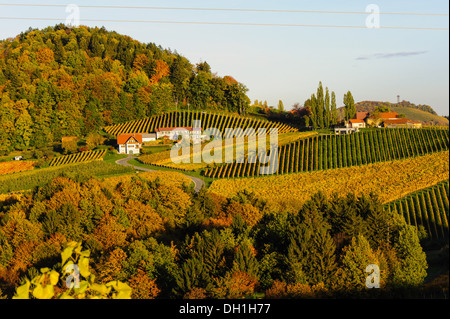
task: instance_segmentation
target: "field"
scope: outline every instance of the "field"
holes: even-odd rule
[[[244,130],[251,128],[255,129],[264,128],[268,130],[272,128],[277,128],[280,133],[284,133],[297,131],[297,129],[287,124],[280,123],[234,115],[195,111],[173,111],[139,120],[131,121],[105,127],[104,130],[111,135],[117,135],[125,133],[133,133],[154,132],[156,128],[169,127],[192,127],[195,120],[201,120],[201,125],[203,130],[210,128],[218,128],[224,137],[226,128],[241,128]]]
[[[106,150],[98,150],[96,151],[88,151],[62,156],[60,156],[53,158],[49,164],[51,166],[57,166],[78,163],[104,159],[103,158],[106,153]]]
[[[425,230],[429,239],[435,239],[444,241],[448,240],[449,232],[449,227],[448,223],[449,215],[449,180],[445,180],[432,186],[409,194],[395,201],[388,203],[387,205],[389,209],[394,210],[403,215],[406,221],[418,229],[421,227]]]
[[[293,173],[346,167],[369,164],[417,156],[447,150],[449,146],[449,131],[445,129],[371,129],[348,135],[318,135],[279,147],[278,152],[278,167],[277,174]],[[218,166],[205,171],[205,176],[214,178],[259,176],[259,169],[261,165],[255,158],[246,158],[246,163],[235,163]],[[273,157],[268,164],[274,165]]]
[[[449,177],[449,152],[445,151],[406,159],[366,165],[285,175],[260,177],[250,177],[235,179],[224,179],[216,180],[211,184],[209,191],[227,197],[234,196],[237,192],[247,190],[259,195],[262,199],[266,200],[269,206],[276,211],[297,211],[308,198],[315,193],[320,191],[329,196],[335,193],[344,195],[353,192],[356,196],[373,192],[379,195],[380,200],[385,203],[398,199],[408,194],[433,185]]]
[[[0,175],[4,175],[9,174],[25,171],[32,170],[34,169],[35,161],[9,161],[7,162],[0,162]]]

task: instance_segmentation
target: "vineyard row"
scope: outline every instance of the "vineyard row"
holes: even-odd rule
[[[386,205],[388,209],[395,211],[404,216],[405,220],[411,225],[415,226],[417,230],[422,227],[425,229],[429,239],[444,240],[448,242],[449,230],[448,220],[449,218],[449,180],[444,180],[436,185],[407,195],[406,197],[399,199]]]
[[[106,150],[98,150],[96,151],[88,151],[62,156],[57,157],[51,160],[50,164],[48,165],[53,166],[57,166],[61,165],[77,163],[98,160],[102,159],[106,153]]]
[[[267,130],[274,128],[278,128],[278,134],[297,131],[297,129],[287,124],[231,115],[226,115],[222,114],[196,111],[172,111],[140,120],[130,121],[123,123],[105,127],[104,130],[108,133],[115,136],[126,133],[139,133],[154,132],[156,128],[171,127],[192,127],[195,120],[201,120],[201,125],[203,130],[210,128],[217,128],[221,133],[225,139],[225,128],[240,128],[244,131],[251,128],[256,131],[260,128],[264,128]]]
[[[278,148],[278,161],[271,160],[268,165],[255,160],[255,155],[245,156],[245,163],[235,163],[220,165],[205,171],[205,176],[216,178],[228,178],[254,176],[260,176],[260,166],[278,165],[277,174],[293,173],[347,167],[394,160],[418,156],[449,149],[449,130],[437,129],[427,129],[397,128],[395,129],[385,129],[369,130],[347,135],[319,135],[282,146]]]

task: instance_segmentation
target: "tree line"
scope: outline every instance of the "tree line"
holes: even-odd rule
[[[395,294],[399,291],[411,293],[421,286],[426,275],[427,263],[415,228],[406,224],[405,219],[399,214],[385,210],[375,195],[356,197],[351,194],[327,197],[320,193],[315,195],[297,212],[270,211],[257,194],[243,191],[228,198],[203,190],[196,194],[190,187],[145,175],[101,181],[87,177],[57,177],[20,198],[10,198],[0,202],[0,288],[5,296],[11,297],[17,287],[41,274],[40,269],[58,269],[64,248],[73,241],[82,243],[83,250],[89,251],[90,265],[89,272],[95,275],[96,282],[103,284],[119,281],[130,285],[132,298],[243,298],[261,294],[267,298],[322,298],[342,296],[362,297]],[[366,289],[366,267],[370,264],[377,264],[382,272],[379,291]],[[58,292],[64,292],[64,283],[60,283]]]
[[[247,88],[230,76],[219,76],[213,72],[206,61],[194,65],[177,52],[162,48],[153,43],[143,44],[129,37],[101,28],[80,27],[71,28],[61,25],[40,29],[31,29],[13,38],[0,41],[0,127],[0,153],[45,146],[60,140],[62,136],[85,136],[105,126],[129,120],[140,119],[172,109],[209,109],[224,110],[244,114],[250,102],[246,94]]]

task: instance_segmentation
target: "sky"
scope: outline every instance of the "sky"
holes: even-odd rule
[[[0,0],[0,39],[13,37],[30,28],[43,28],[65,22],[74,11],[66,12],[66,5],[74,4],[79,6],[80,25],[103,26],[108,30],[127,35],[143,43],[151,42],[176,52],[186,57],[194,64],[204,61],[208,62],[212,70],[220,76],[230,75],[247,87],[249,99],[266,101],[275,107],[280,99],[288,111],[294,103],[303,104],[316,90],[319,83],[335,92],[338,106],[343,105],[343,95],[350,90],[356,102],[366,100],[396,102],[398,94],[401,100],[430,105],[441,115],[449,115],[449,3],[444,0],[417,1],[413,0],[343,0],[337,1],[313,0],[197,0],[193,1],[171,0],[68,0]],[[185,10],[188,8],[229,9],[250,9],[254,11],[198,10]],[[95,8],[82,6],[107,6],[150,7],[154,9],[132,8]],[[20,6],[16,4],[61,5],[52,7]],[[378,21],[370,7],[379,10]],[[386,13],[419,13],[423,15],[388,14]],[[194,24],[185,22],[224,23],[220,24]],[[163,21],[167,23],[151,23],[147,21]],[[292,11],[321,11],[317,12],[296,12]],[[381,28],[367,28],[376,25]]]

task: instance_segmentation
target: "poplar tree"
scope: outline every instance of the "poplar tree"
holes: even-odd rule
[[[313,93],[311,96],[310,102],[311,118],[312,124],[314,129],[317,129],[318,127],[318,109],[316,96]]]
[[[335,93],[333,90],[331,93],[331,125],[337,125],[337,115],[336,102],[336,98]]]
[[[278,105],[278,110],[280,111],[284,111],[284,106],[282,100],[279,100]]]
[[[317,111],[317,115],[316,122],[317,120],[317,125],[319,128],[323,128],[324,126],[324,95],[323,91],[322,82],[319,82],[319,86],[317,90],[317,97],[316,103]]]
[[[330,105],[330,96],[329,92],[328,87],[326,87],[325,92],[325,109],[324,124],[326,128],[330,127],[331,120]]]
[[[344,101],[345,109],[345,114],[346,120],[353,119],[356,114],[356,109],[353,97],[350,91],[348,91],[344,96],[343,103]]]

